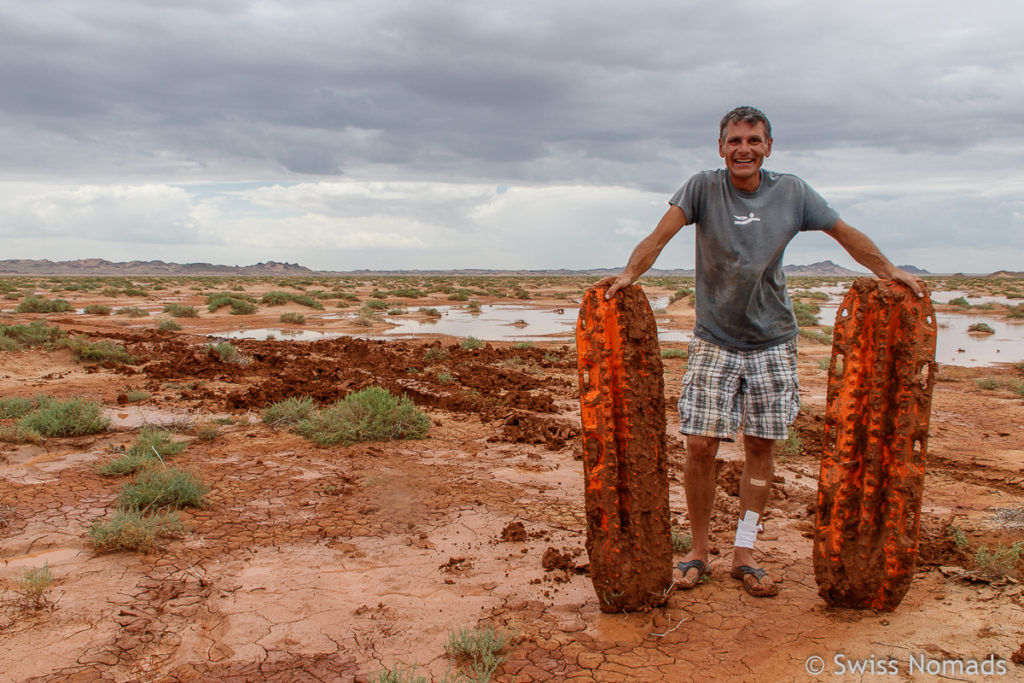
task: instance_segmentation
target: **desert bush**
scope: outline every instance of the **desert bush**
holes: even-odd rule
[[[480,313],[482,305],[480,301],[476,300],[470,300],[467,304],[467,309],[472,313]]]
[[[375,310],[385,310],[390,306],[384,301],[375,299],[364,302],[363,307],[364,309]]]
[[[984,334],[994,334],[995,330],[990,326],[983,322],[978,322],[980,323],[975,323],[968,326],[967,331],[970,332]]]
[[[159,320],[156,328],[161,331],[179,331],[182,329],[182,325],[173,319],[168,318]]]
[[[204,503],[204,497],[210,488],[193,473],[176,468],[170,468],[154,464],[150,467],[144,467],[134,479],[123,484],[117,500],[118,507],[122,510],[142,510],[171,507],[177,508],[190,507],[201,507]]]
[[[396,662],[392,668],[379,671],[374,678],[370,678],[370,683],[432,683],[429,677],[417,675],[416,672],[417,667],[413,666],[408,671],[403,671],[400,663]]]
[[[984,390],[996,390],[1000,385],[998,378],[989,377],[977,379],[975,382],[978,387]]]
[[[23,606],[29,609],[38,610],[42,609],[49,604],[46,594],[53,582],[53,574],[46,562],[40,567],[31,567],[25,568],[15,591],[21,596]]]
[[[294,425],[307,418],[317,408],[314,400],[308,396],[301,397],[290,397],[272,404],[261,412],[261,419],[263,423],[274,428],[287,425]]]
[[[685,553],[689,551],[692,546],[692,539],[691,535],[682,533],[682,532],[676,529],[671,529],[670,538],[673,550],[676,553]]]
[[[176,303],[170,303],[164,306],[163,311],[174,317],[198,317],[198,310],[194,307]]]
[[[120,550],[135,551],[149,551],[155,549],[158,538],[178,536],[184,529],[177,514],[162,512],[152,515],[145,515],[135,510],[117,510],[109,522],[105,523],[98,521],[93,524],[89,532],[91,546],[99,552],[111,552]]]
[[[5,425],[0,428],[0,442],[19,443],[38,443],[43,442],[45,437],[37,431],[31,428],[16,423],[12,425]]]
[[[694,290],[689,288],[684,287],[678,289],[671,295],[669,300],[670,304],[680,300],[687,297],[694,295]]]
[[[531,299],[531,295],[529,291],[521,288],[517,288],[514,292],[514,296],[519,299],[524,300]]]
[[[66,339],[65,344],[73,353],[77,359],[88,362],[108,363],[119,363],[130,364],[135,362],[135,358],[120,344],[107,340],[90,341],[82,335],[77,335]]]
[[[399,298],[419,298],[425,296],[425,293],[421,290],[417,288],[399,288],[387,292],[388,296]]]
[[[109,427],[109,419],[103,416],[103,409],[101,403],[76,397],[65,400],[48,399],[40,407],[19,419],[15,426],[48,437],[58,437],[75,436],[103,432]]]
[[[98,315],[109,315],[111,312],[111,307],[103,304],[89,304],[84,309],[85,314]]]
[[[210,312],[214,312],[226,306],[231,306],[231,315],[246,315],[254,313],[257,309],[257,305],[252,297],[239,294],[234,294],[216,293],[207,296],[207,307]]]
[[[130,317],[146,317],[150,315],[148,311],[137,307],[122,307],[113,312],[116,315],[124,315]]]
[[[971,304],[963,297],[958,297],[950,300],[948,303],[950,305],[955,306],[961,309],[967,309],[971,308]]]
[[[416,310],[421,314],[430,317],[441,317],[442,315],[440,311],[436,308],[432,307],[421,307]]]
[[[802,328],[798,331],[800,336],[816,343],[827,345],[831,345],[833,342],[833,338],[831,335],[811,329]]]
[[[70,303],[62,299],[51,299],[33,294],[25,297],[18,305],[15,310],[19,313],[41,313],[64,312],[71,309]]]
[[[491,626],[471,628],[460,628],[449,632],[444,648],[447,655],[458,663],[466,671],[471,671],[470,678],[482,682],[489,681],[494,672],[507,658],[507,651],[511,646],[516,635],[513,631],[499,631]]]
[[[680,358],[684,359],[688,358],[688,349],[661,349],[661,356],[663,359],[674,358]]]
[[[102,474],[110,476],[117,476],[129,474],[140,470],[147,465],[156,462],[165,462],[167,458],[181,453],[186,448],[187,443],[183,441],[175,441],[171,433],[165,430],[145,428],[141,432],[122,456],[97,466],[97,470]]]
[[[408,314],[408,310],[403,308],[392,308],[387,311],[387,316],[396,316]]]
[[[814,303],[807,303],[799,301],[794,301],[793,306],[798,326],[803,327],[811,327],[819,325],[817,315],[820,311],[820,306]]]
[[[356,316],[353,320],[353,323],[359,326],[366,327],[370,327],[374,324],[375,320],[373,315],[373,311],[364,307],[359,310]]]
[[[144,297],[148,296],[148,292],[140,288],[129,285],[124,288],[123,292],[126,296],[139,297]]]
[[[66,337],[65,333],[56,326],[51,326],[40,320],[36,320],[26,325],[0,325],[0,340],[6,339],[17,348],[37,346],[48,346]],[[8,348],[4,350],[16,350],[13,348]]]
[[[453,378],[450,372],[444,371],[436,374],[436,380],[440,383],[445,384],[451,382]]]
[[[321,445],[341,444],[346,445],[359,441],[424,438],[429,430],[430,419],[415,407],[407,397],[395,397],[385,389],[378,387],[368,387],[360,391],[352,393],[322,410],[315,411],[296,425],[295,429],[297,433]]]
[[[462,291],[455,291],[448,295],[446,299],[453,301],[468,301],[469,296],[466,292]]]
[[[128,403],[134,403],[143,401],[149,399],[151,396],[150,392],[143,390],[131,389],[122,393],[123,400]]]
[[[279,315],[279,322],[287,324],[295,324],[300,325],[305,324],[306,320],[303,314],[292,312],[287,312]]]
[[[288,292],[272,291],[264,294],[261,299],[261,302],[271,306],[282,305],[292,302],[318,310],[323,310],[323,304],[314,298],[307,295]]]
[[[216,425],[208,422],[200,422],[195,425],[193,432],[198,440],[205,442],[210,442],[216,440],[220,435],[220,431]]]
[[[0,399],[0,419],[19,418],[33,410],[38,404],[32,399],[24,397],[5,397]]]
[[[228,342],[221,342],[217,344],[210,344],[206,347],[208,355],[215,357],[222,362],[245,365],[252,361],[251,359],[240,352],[235,346]]]
[[[441,346],[430,346],[424,353],[424,360],[427,361],[443,360],[449,358],[449,352]]]
[[[121,290],[116,287],[105,287],[100,292],[102,296],[111,298],[119,296],[121,294]]]
[[[473,336],[469,336],[461,341],[460,346],[465,349],[477,349],[485,347],[485,342]]]
[[[1007,576],[1011,576],[1015,573],[1017,565],[1024,554],[1024,542],[1018,542],[1008,547],[998,544],[991,552],[986,545],[978,548],[974,559],[980,573],[989,578],[997,580]]]

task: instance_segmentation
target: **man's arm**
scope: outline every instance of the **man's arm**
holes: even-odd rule
[[[642,240],[634,249],[626,266],[618,276],[609,276],[596,283],[597,286],[608,286],[608,290],[605,295],[605,299],[611,299],[617,291],[632,284],[653,265],[663,248],[671,239],[688,221],[683,210],[677,206],[671,205],[652,233]]]
[[[917,297],[924,297],[925,285],[920,278],[894,266],[881,252],[872,240],[862,232],[845,223],[842,219],[838,219],[834,226],[825,232],[836,240],[856,261],[870,270],[879,278],[896,280],[902,282],[911,288]]]

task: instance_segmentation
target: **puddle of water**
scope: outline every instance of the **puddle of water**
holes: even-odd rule
[[[73,559],[83,552],[81,549],[67,548],[53,548],[13,557],[7,558],[3,558],[5,568],[21,568],[39,565],[41,560],[48,564],[53,564]]]
[[[347,335],[341,332],[332,332],[308,330],[297,330],[277,328],[252,328],[247,329],[210,333],[205,336],[227,339],[250,339],[264,341],[271,338],[282,340],[309,341],[337,338],[343,336],[361,336],[359,335]]]
[[[931,298],[934,303],[940,303],[944,304],[955,298],[965,298],[969,304],[974,306],[988,303],[1015,306],[1019,304],[1024,303],[1024,299],[1018,298],[1008,298],[1004,296],[972,296],[966,291],[944,291],[932,293]]]
[[[1024,360],[1024,322],[1010,322],[989,317],[954,313],[936,313],[938,327],[936,345],[936,361],[943,364],[967,367],[980,367],[1003,363],[1015,363]],[[824,325],[834,325],[838,308],[837,304],[822,306],[818,318]],[[980,334],[967,332],[967,328],[974,323],[985,323],[995,330],[994,334]]]
[[[555,336],[565,336],[574,335],[578,309],[574,307],[555,309],[541,309],[505,304],[482,305],[480,313],[471,313],[468,308],[443,306],[437,308],[442,314],[441,318],[421,319],[390,319],[397,326],[384,333],[384,338],[407,335],[440,334],[461,337],[472,336],[485,341],[538,341]]]

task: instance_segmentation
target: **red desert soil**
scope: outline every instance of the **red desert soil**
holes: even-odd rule
[[[488,624],[514,629],[518,637],[494,681],[690,681],[831,680],[843,661],[892,658],[904,680],[929,678],[909,671],[910,663],[1003,659],[1007,681],[1024,677],[1024,667],[1010,659],[1024,644],[1024,593],[1020,563],[1002,580],[982,576],[973,558],[978,547],[1008,546],[1024,538],[1024,401],[1007,389],[980,389],[975,379],[993,377],[1008,385],[1024,381],[1024,373],[1010,365],[994,368],[939,367],[933,402],[918,570],[904,600],[893,613],[827,608],[816,592],[811,557],[819,456],[828,347],[801,339],[800,449],[780,454],[760,548],[761,563],[781,582],[777,598],[753,599],[728,575],[729,549],[737,515],[738,449],[723,447],[713,531],[719,548],[709,581],[647,612],[603,614],[587,573],[575,349],[554,343],[526,349],[493,343],[482,349],[462,349],[455,339],[386,342],[346,338],[313,342],[235,341],[252,362],[241,367],[208,355],[208,331],[268,325],[284,308],[249,316],[206,314],[182,320],[183,332],[155,333],[152,322],[66,314],[0,316],[3,325],[39,320],[125,344],[138,362],[106,367],[75,362],[69,350],[0,351],[0,396],[81,396],[102,401],[114,422],[110,431],[86,437],[50,438],[40,444],[0,443],[0,679],[7,681],[367,681],[397,662],[439,679],[454,667],[442,645],[453,629]],[[165,424],[189,442],[174,464],[195,470],[211,488],[206,508],[182,512],[187,531],[150,554],[93,552],[87,532],[96,519],[108,519],[123,478],[101,476],[93,466],[134,439],[141,424]],[[427,439],[324,447],[259,422],[259,410],[285,396],[309,395],[324,403],[371,384],[408,395],[432,420]],[[664,359],[672,522],[686,533],[682,474],[684,454],[674,407],[686,360]],[[23,571],[46,562],[55,575],[46,610],[25,609],[16,592]],[[673,329],[689,330],[693,310],[679,301],[657,317]],[[563,308],[567,301],[535,295],[530,307]],[[824,657],[824,674],[811,677],[804,665],[810,656]],[[202,424],[215,424],[220,433],[213,441],[196,437]],[[151,393],[140,403],[125,402],[132,389]],[[966,551],[955,545],[953,531],[961,529]],[[953,679],[980,680],[973,676],[946,669]],[[176,299],[201,308],[201,296]],[[315,326],[317,314],[296,306]]]

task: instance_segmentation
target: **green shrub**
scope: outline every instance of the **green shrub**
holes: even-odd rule
[[[665,359],[672,358],[679,358],[686,359],[688,356],[688,349],[661,349],[661,357]]]
[[[254,313],[258,308],[253,298],[245,295],[219,293],[207,295],[207,307],[210,312],[214,312],[225,306],[231,306],[231,315],[246,315]]]
[[[975,382],[978,387],[984,390],[994,390],[999,388],[1000,384],[998,379],[992,377],[978,378]]]
[[[317,407],[312,397],[304,396],[302,397],[290,397],[269,406],[261,412],[261,419],[263,423],[274,428],[287,425],[294,425],[307,418]]]
[[[833,343],[833,339],[831,335],[811,329],[801,328],[798,335],[816,343],[826,345],[830,345]]]
[[[390,305],[386,302],[381,300],[370,300],[363,303],[363,308],[373,310],[383,310],[387,309]]]
[[[449,352],[441,346],[430,346],[424,353],[424,360],[427,361],[443,360],[449,358]]]
[[[194,307],[176,303],[171,303],[164,306],[163,311],[174,317],[198,317],[198,310]]]
[[[473,336],[469,336],[460,342],[460,346],[465,349],[477,349],[485,347],[485,342]]]
[[[951,300],[947,304],[963,309],[971,308],[971,304],[963,297],[958,297]]]
[[[303,314],[293,312],[287,312],[279,315],[279,322],[287,324],[295,324],[300,325],[305,324],[306,320]]]
[[[188,444],[183,441],[175,441],[171,433],[165,430],[144,428],[126,451],[124,455],[97,466],[97,470],[102,474],[110,476],[118,476],[132,473],[141,469],[150,463],[164,462],[169,458],[182,452]]]
[[[16,592],[21,596],[24,606],[30,609],[39,610],[47,606],[49,602],[46,597],[46,593],[53,582],[53,576],[47,562],[41,567],[33,567],[25,568],[17,587]]]
[[[108,524],[97,521],[89,530],[90,544],[99,552],[109,552],[121,550],[134,551],[150,551],[156,548],[157,538],[177,536],[184,530],[177,513],[168,514],[163,512],[153,515],[145,515],[135,510],[117,510]]]
[[[457,301],[468,301],[469,295],[465,292],[461,291],[457,291],[448,295],[447,298],[448,300]]]
[[[424,438],[429,430],[430,419],[417,409],[407,397],[397,398],[381,387],[368,387],[360,391],[349,394],[323,410],[315,411],[296,425],[296,432],[321,445],[343,444],[348,445],[358,441]]]
[[[24,346],[48,346],[66,337],[65,333],[58,327],[48,325],[43,321],[37,320],[25,325],[0,325],[0,340],[6,339],[8,344],[13,344],[15,348],[5,348],[5,350],[15,350]]]
[[[404,315],[408,313],[408,309],[398,308],[392,308],[387,311],[387,316],[395,316]]]
[[[0,419],[20,418],[28,413],[38,405],[36,401],[32,399],[23,397],[6,397],[0,399]]]
[[[314,298],[307,295],[288,292],[276,291],[266,293],[262,296],[261,302],[271,306],[281,305],[292,302],[318,310],[323,310],[323,304]]]
[[[694,290],[689,288],[684,287],[676,290],[671,296],[669,300],[670,304],[680,300],[687,297],[694,295]]]
[[[86,314],[97,315],[108,315],[112,312],[110,306],[99,304],[90,304],[85,307],[84,311]]]
[[[481,302],[477,300],[470,300],[467,304],[467,309],[472,313],[479,313],[481,310]]]
[[[252,361],[250,358],[239,352],[235,346],[228,342],[221,342],[217,344],[209,344],[207,347],[207,354],[218,359],[222,362],[245,365]]]
[[[89,341],[82,335],[77,335],[66,340],[65,344],[73,353],[77,359],[88,362],[107,363],[117,363],[130,364],[135,362],[135,358],[120,344],[107,340]]]
[[[798,326],[803,327],[810,327],[817,326],[819,322],[817,315],[820,311],[820,307],[816,304],[797,301],[793,303],[793,308],[796,318]]]
[[[103,416],[103,409],[101,403],[80,398],[72,398],[65,400],[47,400],[38,408],[19,419],[15,426],[48,437],[58,437],[75,436],[103,432],[109,427],[109,419]]]
[[[670,538],[673,550],[676,553],[685,553],[689,551],[692,546],[692,539],[691,535],[683,533],[676,529],[671,529]]]
[[[441,317],[442,315],[440,311],[436,308],[432,307],[421,307],[416,310],[421,314],[430,317]]]
[[[431,683],[430,678],[416,674],[416,666],[411,667],[408,671],[403,671],[400,663],[396,662],[391,669],[385,669],[378,672],[375,677],[370,679],[370,683]]]
[[[70,303],[65,300],[59,299],[50,300],[45,297],[34,295],[28,295],[19,303],[15,310],[19,313],[41,313],[64,312],[71,309]]]
[[[530,293],[526,290],[521,288],[517,288],[514,292],[514,296],[519,299],[524,300],[532,299]]]
[[[12,425],[7,425],[0,427],[0,441],[14,443],[39,443],[44,441],[44,435],[33,429],[16,423]]]
[[[498,631],[491,626],[472,628],[460,628],[450,632],[444,646],[445,653],[465,669],[472,672],[470,678],[482,682],[489,681],[494,672],[507,658],[507,651],[511,646],[516,634],[508,631]]]
[[[209,488],[193,473],[178,469],[155,465],[150,467],[144,467],[134,480],[123,484],[117,500],[118,507],[123,510],[141,510],[169,507],[181,508],[186,507],[198,507],[204,505],[204,497]]]
[[[980,547],[975,554],[975,562],[980,572],[987,577],[997,580],[1007,576],[1011,576],[1015,573],[1016,567],[1024,553],[1024,542],[1018,542],[1009,547],[998,544],[996,548],[990,551],[987,546]]]
[[[157,325],[157,329],[163,331],[179,331],[182,329],[182,325],[176,321],[172,319],[167,318],[159,321]]]
[[[145,317],[150,315],[148,311],[137,307],[123,307],[113,312],[116,315],[124,315],[130,317]]]
[[[968,326],[967,331],[970,332],[984,334],[994,334],[995,330],[990,326],[983,322],[978,322],[980,323],[975,323]]]

